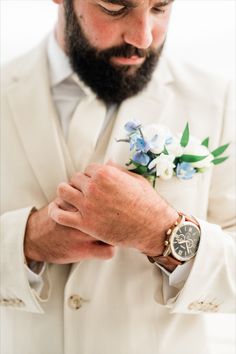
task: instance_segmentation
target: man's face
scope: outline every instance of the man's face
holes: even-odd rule
[[[147,85],[156,66],[165,41],[172,0],[68,0],[64,0],[65,12],[65,48],[70,60],[73,69],[80,77],[97,95],[101,99],[107,103],[120,103],[125,99],[134,95],[140,91]]]

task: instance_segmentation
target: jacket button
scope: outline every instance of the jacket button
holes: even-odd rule
[[[71,309],[76,310],[80,309],[82,305],[82,300],[80,296],[76,294],[75,295],[71,295],[68,300],[68,304]]]

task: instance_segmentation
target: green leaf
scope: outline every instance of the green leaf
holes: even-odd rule
[[[192,163],[200,161],[206,158],[208,156],[204,156],[190,155],[184,155],[180,156],[180,161],[185,162]]]
[[[136,173],[140,175],[144,175],[148,174],[148,170],[147,166],[144,166],[140,165],[138,166],[134,169],[132,169],[132,172]]]
[[[210,153],[215,157],[218,157],[219,156],[228,148],[229,144],[230,143],[223,145],[219,147]]]
[[[227,159],[228,159],[229,156],[225,157],[217,158],[213,160],[212,159],[212,163],[215,165],[219,164],[223,162]]]
[[[208,137],[204,139],[201,144],[202,145],[208,148],[209,144],[209,137]]]
[[[199,173],[205,173],[203,172],[207,171],[208,168],[206,167],[204,168],[195,168],[196,172]]]
[[[164,155],[169,155],[168,150],[167,152],[166,146],[164,146],[164,150],[163,151]]]
[[[183,134],[181,138],[180,144],[182,147],[186,147],[189,141],[189,135],[190,135],[189,131],[189,127],[188,123],[187,123],[184,130]]]

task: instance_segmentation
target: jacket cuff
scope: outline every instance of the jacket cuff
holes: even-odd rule
[[[160,291],[155,294],[156,301],[170,307],[171,313],[187,313],[191,314],[198,313],[207,313],[215,312],[228,313],[235,312],[235,295],[236,291],[235,286],[235,252],[235,244],[233,238],[226,232],[221,229],[218,225],[212,224],[202,220],[198,220],[201,230],[201,238],[198,251],[194,259],[193,264],[188,277],[179,291],[171,291],[172,297],[167,298],[164,291],[160,298]],[[163,278],[163,290],[166,285],[166,280]]]
[[[0,305],[10,307],[21,310],[38,313],[43,313],[43,310],[41,306],[41,302],[47,301],[49,294],[49,282],[46,274],[44,274],[44,285],[39,294],[32,289],[28,280],[25,268],[24,245],[24,239],[26,226],[28,218],[33,208],[33,207],[26,208],[8,212],[1,216],[1,246],[0,269],[1,286],[0,291]]]

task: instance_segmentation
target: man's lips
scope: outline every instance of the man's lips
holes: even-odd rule
[[[111,61],[113,64],[120,65],[138,65],[142,64],[145,60],[145,58],[143,57],[135,56],[135,55],[128,58],[124,57],[111,57]]]

